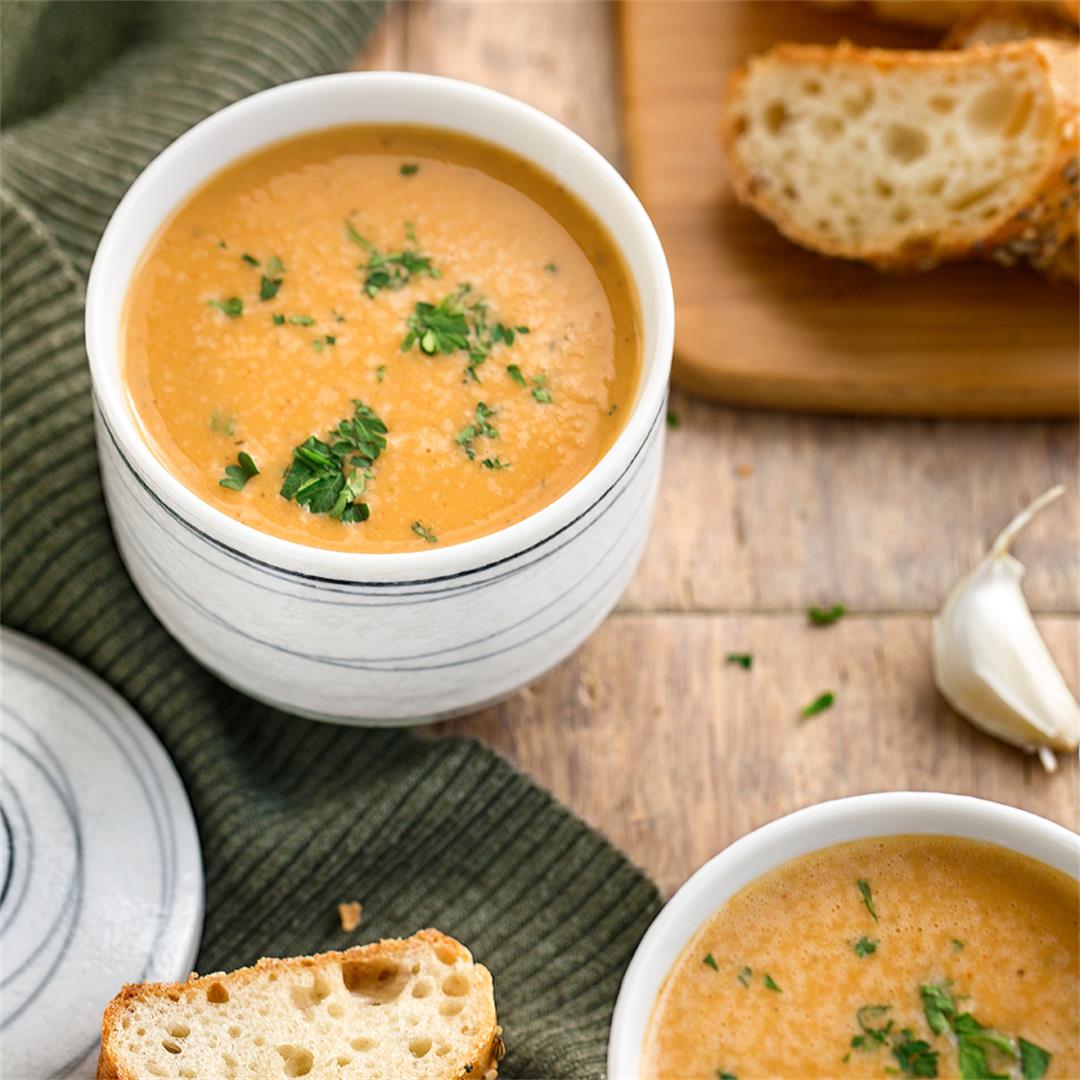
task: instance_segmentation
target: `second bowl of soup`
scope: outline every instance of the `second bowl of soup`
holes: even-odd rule
[[[167,627],[205,664],[253,695],[307,714],[349,721],[400,723],[452,714],[493,701],[540,674],[574,649],[614,604],[642,552],[658,482],[673,319],[670,283],[659,242],[640,205],[608,163],[564,127],[513,100],[467,84],[401,74],[349,74],[290,84],[246,100],[206,120],[170,147],[134,184],[106,231],[90,277],[87,329],[106,493],[122,554],[138,587]]]
[[[1080,859],[1076,834],[1022,811],[962,797],[903,793],[847,799],[795,813],[739,841],[705,867],[676,895],[646,936],[625,978],[613,1024],[609,1067],[613,1078],[876,1077],[891,1076],[1036,1079],[1080,1076],[1080,892],[1077,881]]]

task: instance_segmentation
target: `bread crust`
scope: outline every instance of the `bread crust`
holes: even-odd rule
[[[990,11],[1002,5],[995,2],[986,3],[982,0],[815,0],[818,6],[852,12],[884,21],[941,30],[951,27],[961,20],[977,16],[981,8]],[[1076,24],[1080,21],[1080,0],[1025,0],[1025,5],[1035,13],[1047,13]]]
[[[340,965],[344,962],[355,960],[392,959],[419,942],[438,948],[451,948],[460,959],[472,961],[471,953],[457,940],[430,927],[406,939],[386,939],[368,945],[296,958],[262,958],[256,964],[227,973],[217,972],[200,976],[193,972],[184,983],[127,984],[109,1003],[103,1017],[101,1047],[97,1067],[97,1080],[145,1080],[123,1067],[113,1048],[113,1035],[130,1002],[155,997],[180,1002],[186,996],[204,993],[213,983],[222,983],[227,990],[249,983],[256,976],[272,971],[290,973]],[[458,1076],[470,1080],[495,1080],[499,1063],[505,1051],[493,1006],[490,1030],[476,1033],[470,1066]],[[491,975],[483,965],[473,963],[472,971],[480,973],[488,993],[492,993]]]
[[[1024,260],[1041,269],[1054,264],[1058,253],[1077,233],[1076,211],[1080,192],[1078,165],[1080,115],[1075,87],[1078,48],[1056,41],[1032,40],[947,52],[861,48],[845,42],[835,46],[782,43],[731,74],[722,107],[721,140],[736,198],[771,220],[784,235],[800,245],[829,256],[865,261],[891,273],[927,270],[941,262],[978,257],[988,258],[1008,266]],[[737,147],[740,104],[751,68],[756,63],[793,62],[826,65],[841,63],[860,65],[880,71],[984,63],[1006,58],[1029,58],[1042,67],[1055,92],[1057,147],[1042,175],[1035,179],[1025,197],[988,225],[986,234],[973,241],[945,232],[927,239],[926,243],[873,251],[853,251],[840,240],[805,231],[782,206],[770,197],[765,181],[753,175],[741,159]]]
[[[1078,30],[1076,23],[1046,8],[1028,3],[1004,1],[985,5],[969,17],[955,24],[941,41],[939,47],[943,49],[963,49],[979,44],[992,44],[1034,38],[1057,40],[1076,43]]]

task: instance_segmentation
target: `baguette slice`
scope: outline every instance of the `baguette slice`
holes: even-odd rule
[[[299,1077],[380,1080],[494,1077],[502,1049],[490,974],[455,940],[435,930],[425,930],[406,940],[389,940],[344,951],[292,959],[267,959],[229,974],[194,975],[184,984],[127,985],[105,1009],[98,1080],[131,1080],[164,1077],[206,1079]]]
[[[936,29],[946,29],[960,21],[977,15],[980,11],[1005,5],[984,0],[815,0],[818,6],[859,13],[884,21]],[[1076,0],[1024,0],[1024,6],[1035,12],[1047,13],[1075,24],[1080,20],[1080,3]]]
[[[868,261],[886,270],[926,269],[941,261],[981,255],[1009,264],[1025,259],[1040,267],[1050,264],[1076,232],[1078,127],[1076,94],[1077,50],[1072,45],[1038,40],[977,47],[959,52],[889,51],[851,46],[780,45],[732,75],[725,101],[721,132],[737,196],[773,221],[791,240],[828,255]]]
[[[939,47],[947,49],[965,49],[977,44],[995,44],[1032,38],[1052,39],[1073,43],[1077,41],[1078,29],[1076,23],[1030,3],[1003,3],[986,4],[969,17],[955,24],[941,42]]]

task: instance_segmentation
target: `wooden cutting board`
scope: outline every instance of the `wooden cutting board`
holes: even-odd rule
[[[905,278],[887,277],[868,267],[820,257],[790,243],[753,212],[736,204],[727,184],[717,138],[720,98],[728,73],[752,54],[782,40],[834,42],[844,36],[866,46],[917,47],[933,45],[933,38],[818,9],[806,3],[727,0],[624,0],[619,9],[629,176],[658,228],[673,271],[677,310],[675,381],[695,393],[729,402],[812,411],[998,417],[1076,416],[1080,394],[1080,311],[1076,286],[1048,283],[1035,273],[975,263],[956,264]]]

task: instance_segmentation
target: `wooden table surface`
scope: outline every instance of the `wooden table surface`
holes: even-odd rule
[[[1049,645],[1074,690],[1080,680],[1080,518],[1077,424],[1070,422],[989,422],[847,419],[749,411],[700,403],[676,392],[671,404],[682,424],[670,433],[656,520],[649,551],[619,608],[580,651],[533,687],[499,706],[437,729],[476,737],[505,755],[629,854],[669,894],[707,858],[750,829],[791,810],[832,797],[877,790],[916,789],[971,793],[1029,809],[1077,828],[1080,813],[1076,756],[1048,777],[1037,762],[977,732],[948,708],[934,690],[930,670],[930,620],[952,584],[974,563],[1001,526],[1032,497],[1061,481],[1070,491],[1024,534],[1015,551],[1027,565],[1026,593]],[[420,71],[467,79],[510,93],[561,119],[620,165],[618,58],[613,6],[603,2],[434,2],[392,3],[385,25],[357,66]],[[829,629],[808,626],[805,608],[843,602],[851,614]],[[799,708],[826,689],[837,693],[834,709],[800,723]],[[724,661],[729,651],[754,654],[750,671]]]

